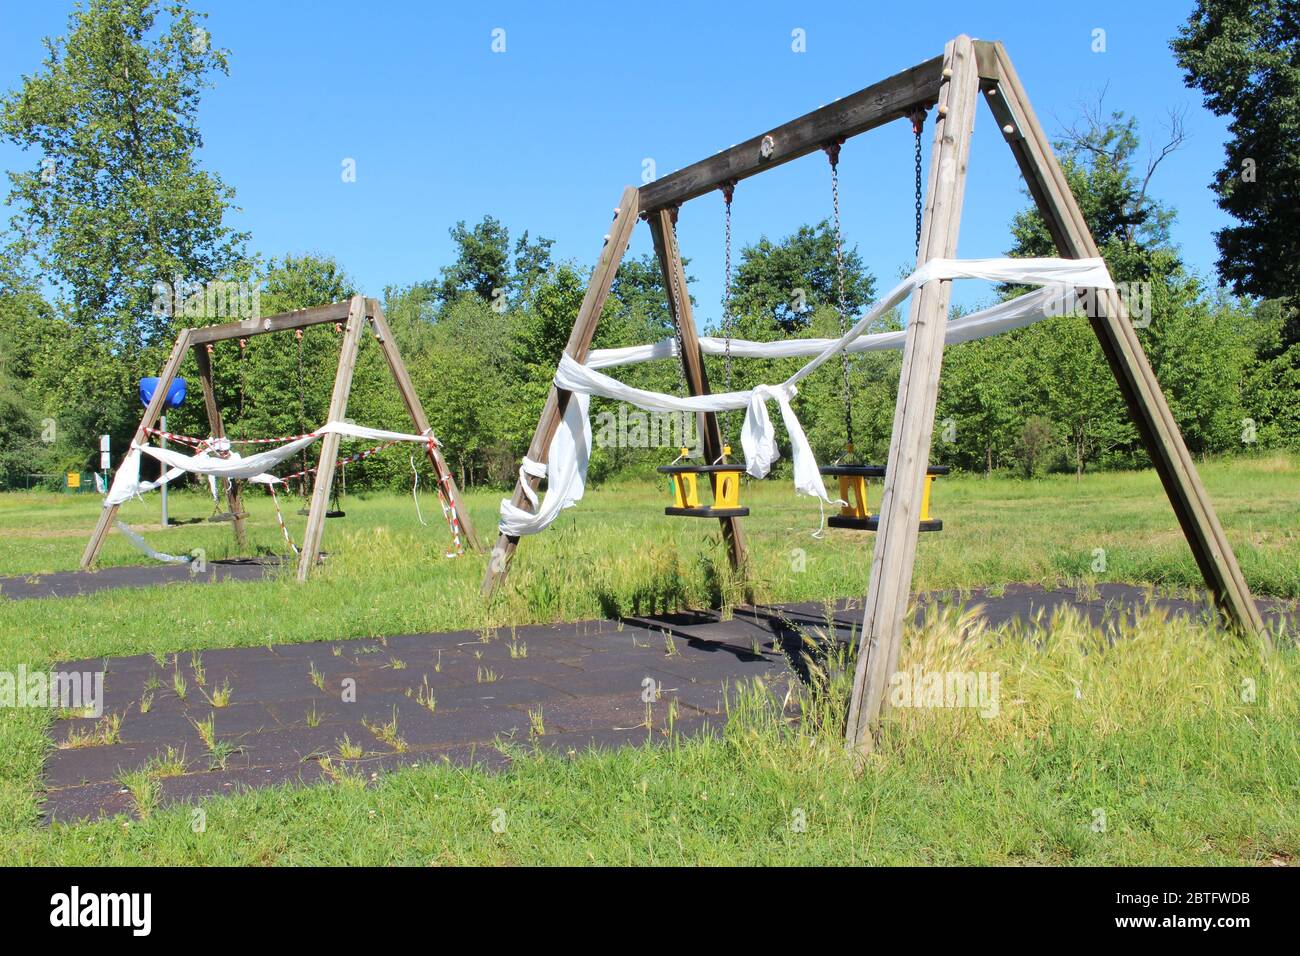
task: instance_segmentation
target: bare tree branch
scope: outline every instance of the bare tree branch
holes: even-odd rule
[[[1151,150],[1148,157],[1147,169],[1135,201],[1132,220],[1125,241],[1132,242],[1137,220],[1146,203],[1146,198],[1151,181],[1158,166],[1170,155],[1178,150],[1185,142],[1188,136],[1185,125],[1187,106],[1170,108],[1167,115],[1167,121],[1163,126],[1168,132],[1168,139],[1159,151]]]

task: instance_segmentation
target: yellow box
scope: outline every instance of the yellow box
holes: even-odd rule
[[[733,470],[721,470],[714,473],[714,506],[719,508],[732,509],[739,507],[740,480],[740,469]]]
[[[677,472],[672,475],[674,494],[674,506],[680,508],[699,508],[699,501],[697,475],[692,472]]]
[[[838,475],[840,493],[840,497],[845,503],[841,508],[840,516],[855,518],[870,518],[865,477],[860,475]]]

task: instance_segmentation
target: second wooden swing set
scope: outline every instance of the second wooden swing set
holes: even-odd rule
[[[919,140],[918,114],[933,110],[931,159],[917,239],[917,272],[924,275],[911,293],[889,455],[884,467],[845,461],[823,468],[821,474],[838,479],[846,507],[830,521],[837,526],[876,530],[845,741],[852,750],[871,749],[874,725],[886,707],[888,679],[897,668],[919,534],[928,521],[928,491],[938,470],[928,464],[952,283],[941,268],[954,262],[977,99],[984,97],[1056,245],[1060,260],[1100,260],[1100,253],[1003,45],[960,36],[948,42],[942,54],[656,181],[625,189],[577,315],[561,365],[582,366],[636,221],[643,218],[649,225],[675,327],[683,375],[692,397],[710,393],[674,227],[682,204],[721,188],[729,202],[735,183],[821,149],[831,157],[838,245],[838,150],[843,141],[896,120],[911,120]],[[1088,318],[1207,584],[1228,624],[1266,639],[1262,619],[1113,282],[1108,289],[1093,285]],[[732,565],[743,572],[746,555],[738,494],[741,466],[732,464],[714,411],[699,411],[705,464],[664,466],[673,477],[675,513],[719,519]],[[507,510],[526,515],[539,512],[537,493],[554,439],[565,423],[575,393],[553,383]],[[482,586],[488,596],[504,581],[520,537],[501,530]],[[865,491],[868,478],[884,478],[879,515],[869,514]],[[715,489],[712,508],[700,505],[698,476],[705,475]],[[852,457],[852,417],[846,388],[846,458]],[[847,382],[847,347],[840,348]]]

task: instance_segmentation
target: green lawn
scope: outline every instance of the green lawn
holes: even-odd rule
[[[751,702],[723,738],[564,760],[527,758],[501,776],[434,767],[404,771],[374,782],[267,791],[206,802],[207,830],[196,835],[184,808],[156,812],[147,819],[44,828],[37,821],[49,713],[6,709],[0,716],[0,863],[180,862],[298,863],[401,862],[990,862],[1167,863],[1288,861],[1300,844],[1297,655],[1290,645],[1267,659],[1189,624],[1148,619],[1130,640],[1108,650],[1078,622],[1062,621],[1045,646],[969,630],[969,622],[941,621],[909,632],[905,663],[1000,673],[1005,704],[995,720],[947,710],[896,711],[878,756],[858,775],[835,741],[842,680],[809,703],[821,716],[793,729]],[[448,537],[434,501],[422,501],[428,528],[418,525],[410,496],[349,497],[347,518],[327,526],[328,564],[305,586],[289,580],[117,591],[61,600],[0,602],[0,671],[86,657],[567,620],[737,600],[743,595],[728,579],[713,523],[663,518],[664,489],[644,483],[600,486],[545,535],[523,543],[507,591],[487,610],[478,599],[483,557],[444,558]],[[1153,472],[1025,481],[959,477],[939,483],[934,504],[946,532],[922,537],[915,583],[918,589],[1013,582],[1133,581],[1173,590],[1201,583]],[[872,537],[831,531],[816,539],[816,503],[794,498],[787,482],[746,487],[753,597],[764,602],[863,594]],[[1300,460],[1279,456],[1203,464],[1202,474],[1251,584],[1258,594],[1300,598]],[[99,505],[92,496],[0,495],[0,576],[74,569]],[[205,523],[143,533],[159,550],[233,555],[230,527]],[[268,499],[253,493],[250,550],[278,553],[284,548]],[[474,493],[469,508],[482,532],[491,532],[498,493]],[[111,534],[103,564],[144,562],[119,534]],[[172,497],[173,517],[201,517],[211,509],[202,495]],[[157,496],[122,509],[137,528],[157,521]],[[303,533],[296,502],[287,509],[292,533]],[[1106,571],[1091,571],[1102,548]]]

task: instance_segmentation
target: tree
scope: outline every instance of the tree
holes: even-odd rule
[[[1084,319],[1074,316],[1062,316],[1050,319],[1027,331],[1025,360],[1036,370],[1040,398],[1025,407],[1034,413],[1047,415],[1056,425],[1055,431],[1063,437],[1077,477],[1081,477],[1086,467],[1118,449],[1133,447],[1136,436],[1121,395],[1103,355],[1097,337]]]
[[[813,226],[802,225],[794,234],[776,243],[763,236],[758,243],[743,248],[732,286],[732,309],[734,314],[769,314],[784,332],[791,333],[806,328],[813,313],[821,306],[838,307],[839,297],[834,233],[827,220]],[[874,279],[865,269],[855,246],[843,250],[846,315],[852,316],[874,297]]]
[[[217,395],[229,431],[243,438],[293,434],[325,423],[341,346],[341,337],[332,325],[304,328],[301,338],[290,332],[248,337],[241,348],[239,340],[216,344],[212,362]],[[356,292],[353,282],[333,257],[308,254],[288,254],[254,270],[252,278],[261,288],[259,307],[264,316],[346,300]],[[360,382],[379,356],[369,356],[368,336],[364,336],[352,393],[364,395]],[[186,409],[200,427],[206,427],[206,418],[200,404]],[[373,425],[359,405],[350,402],[349,416]]]
[[[1137,121],[1119,111],[1104,112],[1104,89],[1094,104],[1083,106],[1082,122],[1070,128],[1054,143],[1065,177],[1113,277],[1118,281],[1144,281],[1154,273],[1170,273],[1182,266],[1170,243],[1170,230],[1175,214],[1152,197],[1149,190],[1159,165],[1186,139],[1180,113],[1170,113],[1167,142],[1149,156],[1141,174],[1136,168],[1140,141]],[[1037,206],[1032,204],[1015,215],[1012,223],[1013,245],[1010,256],[1054,256],[1058,252]]]
[[[1010,457],[1025,408],[1031,407],[1027,387],[1028,374],[1025,336],[1015,333],[966,343],[947,349],[939,391],[934,438],[936,445],[935,458],[983,471],[987,477]]]
[[[550,250],[554,240],[543,238],[531,242],[527,231],[514,243],[512,260],[509,229],[495,217],[488,215],[472,228],[467,228],[464,220],[460,221],[449,231],[457,250],[457,258],[452,264],[441,269],[441,280],[438,284],[438,296],[445,303],[464,293],[473,293],[485,302],[506,304],[508,297],[518,302],[527,296],[551,267]]]
[[[10,295],[0,291],[0,306],[6,321],[0,325],[0,488],[14,488],[25,472],[44,471],[34,460],[44,451],[38,441],[37,417],[26,383],[21,375],[22,353],[14,349],[17,330],[10,326],[9,318],[21,306],[10,301]],[[17,362],[10,361],[10,356],[15,354],[19,357]]]
[[[57,289],[69,322],[128,359],[172,337],[169,319],[149,309],[155,281],[218,279],[239,259],[245,237],[222,224],[234,194],[217,176],[198,168],[194,152],[203,144],[197,123],[200,94],[213,72],[226,73],[226,53],[211,45],[197,15],[178,3],[168,6],[160,23],[157,0],[93,0],[70,15],[68,37],[45,41],[48,53],[41,72],[24,78],[22,87],[0,99],[0,136],[35,155],[30,169],[10,173],[14,254],[38,266],[44,279]]]
[[[1231,116],[1224,163],[1212,182],[1220,207],[1240,223],[1216,232],[1219,275],[1240,294],[1287,299],[1294,309],[1300,290],[1300,235],[1294,225],[1300,205],[1300,12],[1292,0],[1200,0],[1171,45],[1189,87],[1201,90],[1207,107],[1218,116]],[[1287,343],[1300,342],[1300,315],[1292,311],[1287,324]]]
[[[655,338],[673,334],[673,324],[666,291],[657,257],[651,253],[646,253],[639,257],[625,257],[619,265],[610,293],[628,314],[639,316]],[[683,270],[689,263],[689,259],[682,258]],[[689,295],[689,289],[682,289],[681,293]],[[694,280],[688,274],[687,285]]]
[[[451,265],[442,267],[439,295],[443,301],[450,301],[464,292],[471,292],[488,303],[508,286],[509,270],[509,242],[508,229],[493,216],[487,216],[470,230],[462,219],[448,231],[457,249],[457,258]]]
[[[1044,463],[1053,443],[1053,426],[1051,420],[1042,415],[1031,415],[1025,419],[1016,441],[1016,452],[1025,478],[1034,478]]]

